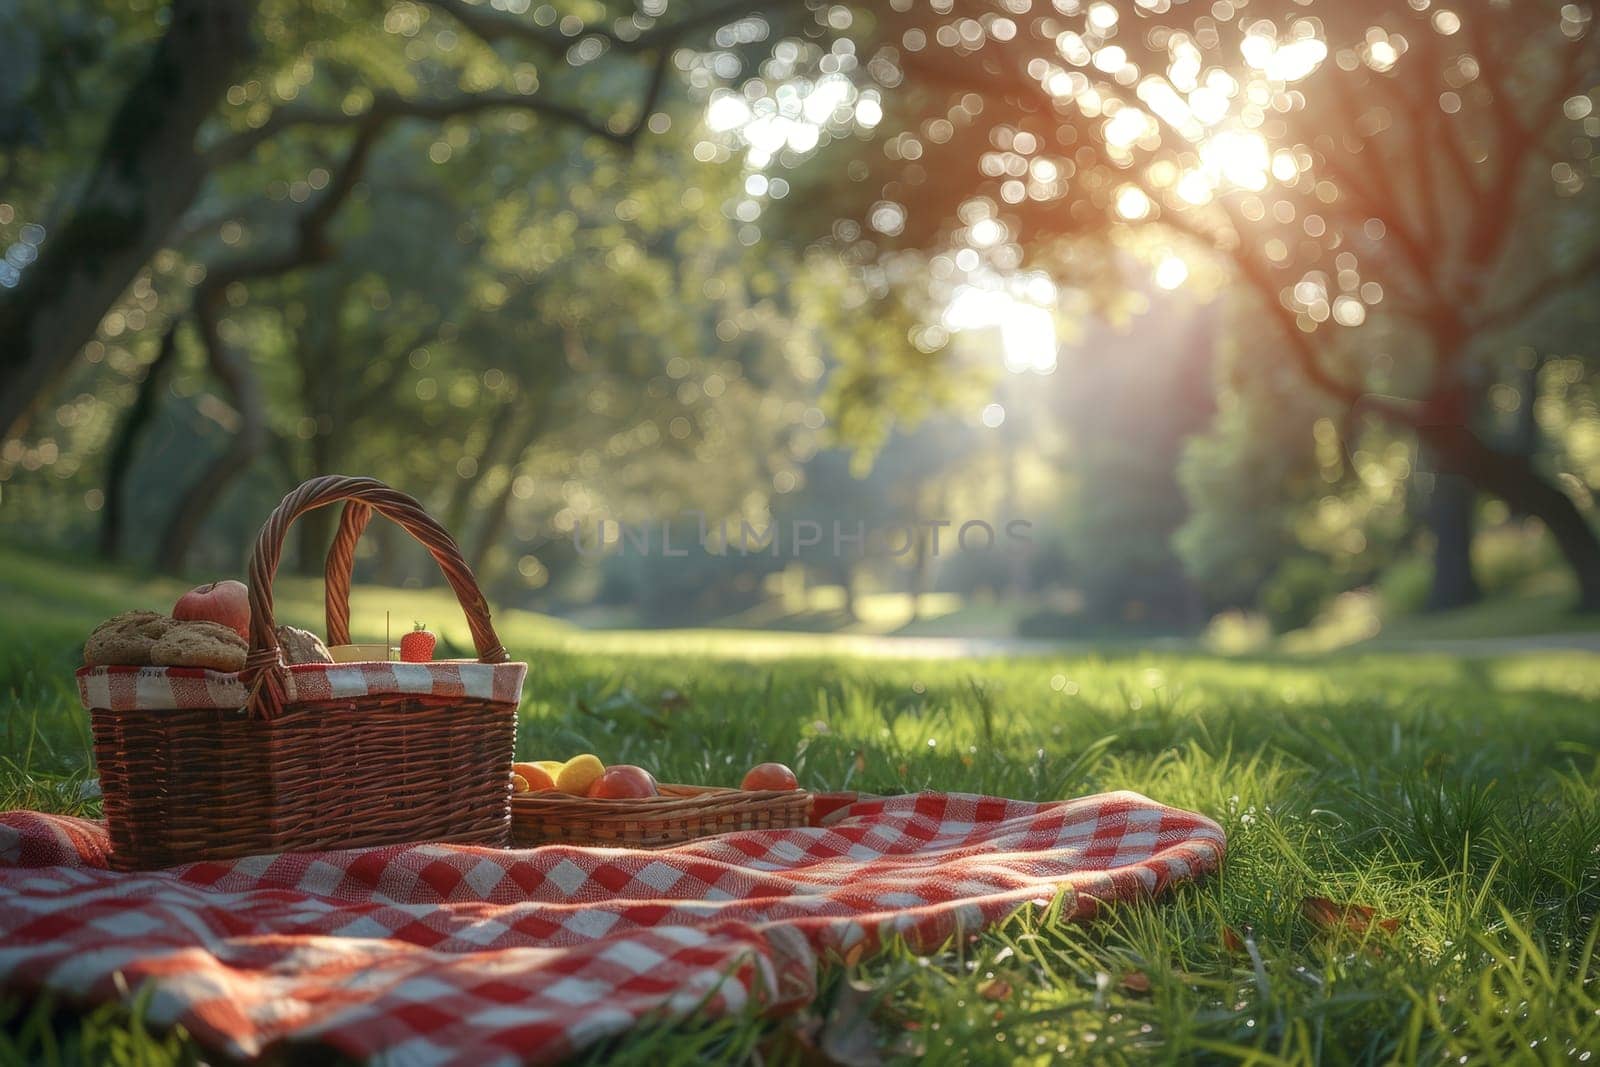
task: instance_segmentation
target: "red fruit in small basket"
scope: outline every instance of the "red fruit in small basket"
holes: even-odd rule
[[[634,765],[612,765],[590,786],[588,794],[591,798],[615,799],[649,798],[660,794],[655,778],[649,771]]]
[[[400,656],[404,662],[432,662],[437,638],[419,622],[415,624],[414,630],[402,636],[400,643]]]
[[[784,764],[773,762],[758,764],[746,774],[741,785],[741,789],[754,791],[773,790],[794,790],[798,788],[798,781],[793,771]]]
[[[199,586],[184,594],[173,607],[172,616],[177,621],[207,621],[226,626],[248,640],[251,615],[247,588],[243,583],[233,580],[224,580]]]

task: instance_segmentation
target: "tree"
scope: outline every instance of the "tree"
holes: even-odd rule
[[[844,142],[808,156],[790,146],[777,151],[803,188],[822,189],[861,220],[856,242],[880,257],[901,247],[962,252],[972,268],[1012,270],[1026,261],[1049,265],[1066,237],[1112,239],[1154,226],[1224,258],[1277,324],[1283,350],[1302,379],[1356,418],[1379,418],[1411,434],[1440,467],[1545,523],[1577,578],[1582,608],[1600,611],[1600,541],[1576,502],[1532,456],[1502,449],[1482,431],[1482,396],[1511,347],[1508,338],[1548,302],[1600,268],[1587,161],[1595,133],[1588,87],[1597,57],[1587,11],[1555,0],[1513,5],[1481,0],[1455,5],[1279,1],[1248,5],[1064,0],[1046,9],[1026,3],[955,0],[927,9],[899,0],[869,17],[837,19],[835,44],[803,44],[790,68],[742,87],[752,126],[784,113],[779,81],[801,93],[843,80],[856,107],[825,116],[823,137]],[[1363,344],[1376,320],[1385,320],[1393,348]],[[1392,360],[1398,397],[1379,384],[1378,364]]]
[[[327,55],[318,45],[341,36],[362,36],[369,51],[374,33],[319,12],[303,18],[298,5],[255,4],[252,0],[173,0],[147,60],[110,119],[99,152],[56,229],[0,297],[0,335],[8,339],[0,359],[0,437],[14,434],[37,399],[61,377],[104,316],[160,248],[165,248],[220,174],[281,140],[321,140],[328,131],[351,131],[342,161],[324,168],[337,176],[289,227],[289,240],[220,266],[229,283],[270,276],[327,261],[335,253],[328,226],[359,182],[376,143],[394,124],[512,111],[627,147],[642,134],[664,87],[674,46],[735,17],[745,3],[714,3],[662,23],[635,13],[555,28],[459,0],[396,4],[385,13],[383,30],[398,40],[417,39],[431,14],[448,28],[449,48],[439,44],[440,24],[433,25],[425,63],[395,54],[373,56],[365,70],[349,70],[350,47]],[[305,90],[293,76],[295,101],[264,108],[242,82],[280,78],[298,66],[307,73]],[[224,286],[214,283],[196,304],[201,334],[224,381],[238,361],[219,346],[203,320]],[[239,462],[238,454],[219,460],[199,488],[208,490]],[[249,409],[249,376],[237,379],[236,402]],[[213,118],[227,94],[227,114]],[[470,42],[457,49],[458,29]]]
[[[1270,340],[1276,324],[1263,320],[1250,299],[1223,299],[1228,321],[1218,355],[1215,382],[1217,412],[1208,430],[1187,442],[1178,471],[1190,512],[1173,543],[1186,569],[1213,609],[1265,607],[1281,624],[1302,625],[1331,596],[1373,580],[1404,546],[1414,524],[1406,522],[1407,489],[1415,496],[1423,479],[1412,476],[1412,445],[1383,423],[1373,423],[1358,434],[1338,427],[1339,406],[1330,397],[1307,389],[1294,367],[1285,364]]]
[[[133,281],[198,194],[204,173],[195,143],[199,131],[250,52],[251,5],[243,0],[174,0],[167,27],[113,115],[98,154],[66,220],[0,300],[0,335],[8,338],[0,364],[0,435],[10,435],[35,400],[76,356],[106,312]]]
[[[131,276],[164,244],[205,262],[188,300],[208,366],[238,416],[232,436],[180,493],[159,543],[162,567],[181,570],[209,513],[273,440],[257,356],[229,342],[227,315],[244,306],[251,286],[282,290],[279,280],[300,272],[320,272],[337,260],[361,261],[342,247],[363,231],[341,220],[369,196],[374,158],[390,173],[397,163],[423,185],[430,179],[401,161],[405,151],[437,164],[452,140],[437,130],[471,122],[476,132],[506,144],[496,167],[513,158],[523,166],[484,186],[484,167],[476,168],[477,189],[458,182],[451,193],[482,204],[482,189],[515,196],[518,186],[567,179],[585,142],[631,151],[654,116],[663,128],[670,124],[659,110],[677,43],[734,18],[739,4],[704,4],[660,22],[628,9],[587,24],[550,26],[474,4],[443,0],[427,4],[398,3],[386,12],[380,33],[370,21],[326,12],[305,19],[271,5],[236,5],[230,27],[247,37],[248,55],[209,50],[208,62],[232,75],[224,115],[206,122],[200,97],[222,91],[184,71],[183,85],[161,81],[171,52],[193,46],[182,30],[200,16],[178,3],[147,64],[144,79],[190,98],[199,117],[182,129],[166,121],[187,114],[145,107],[143,127],[126,113],[146,100],[137,84],[111,123],[104,142],[137,154],[136,164],[99,162],[95,173],[115,173],[115,201],[142,221],[136,234],[106,224],[94,177],[68,214],[65,232],[44,241],[40,259],[19,272],[10,295],[0,289],[0,326],[23,340],[0,361],[0,423],[5,425],[65,367]],[[162,346],[119,433],[110,464],[103,551],[118,551],[124,475],[176,348]],[[79,223],[100,242],[75,256],[56,254]],[[100,288],[60,284],[60,273],[93,270]],[[530,131],[547,125],[579,136],[529,138]],[[275,203],[285,191],[304,207],[287,213]],[[330,368],[323,389],[341,389]]]

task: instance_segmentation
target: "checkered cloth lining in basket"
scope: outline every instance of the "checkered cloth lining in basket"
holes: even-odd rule
[[[293,665],[289,668],[286,702],[321,701],[391,694],[429,695],[441,697],[465,697],[517,703],[527,667],[522,663],[485,664],[473,661],[444,661],[413,663],[371,661],[336,665],[316,664]],[[242,708],[249,692],[236,674],[181,667],[102,666],[81,668],[77,673],[80,698],[85,707],[122,711],[150,709]]]
[[[1221,861],[1225,838],[1216,823],[1127,791],[1039,805],[963,794],[925,793],[889,798],[819,797],[822,827],[727,834],[660,852],[555,846],[519,851],[427,845],[258,857],[133,874],[108,872],[104,827],[85,820],[26,812],[0,813],[0,992],[48,991],[79,1005],[126,999],[153,982],[147,1017],[154,1024],[180,1023],[204,1045],[241,1058],[294,1042],[316,1042],[389,1064],[458,1065],[554,1060],[651,1019],[797,1009],[814,995],[818,954],[867,950],[893,934],[926,951],[1065,890],[1067,916],[1084,917],[1101,901],[1134,899],[1211,870]]]

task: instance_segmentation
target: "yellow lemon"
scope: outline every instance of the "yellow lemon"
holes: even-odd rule
[[[565,763],[556,777],[556,788],[562,792],[577,796],[586,796],[590,787],[605,771],[605,766],[597,756],[586,753],[575,757]]]
[[[552,760],[542,760],[538,761],[532,761],[532,765],[543,770],[554,780],[565,765],[564,761]]]

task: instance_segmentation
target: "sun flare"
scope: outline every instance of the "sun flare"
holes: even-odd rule
[[[962,284],[957,290],[944,313],[945,326],[955,332],[992,328],[998,330],[1004,366],[1012,373],[1050,373],[1056,368],[1058,340],[1054,317],[1049,309],[1037,303],[1017,297],[1006,291]]]

